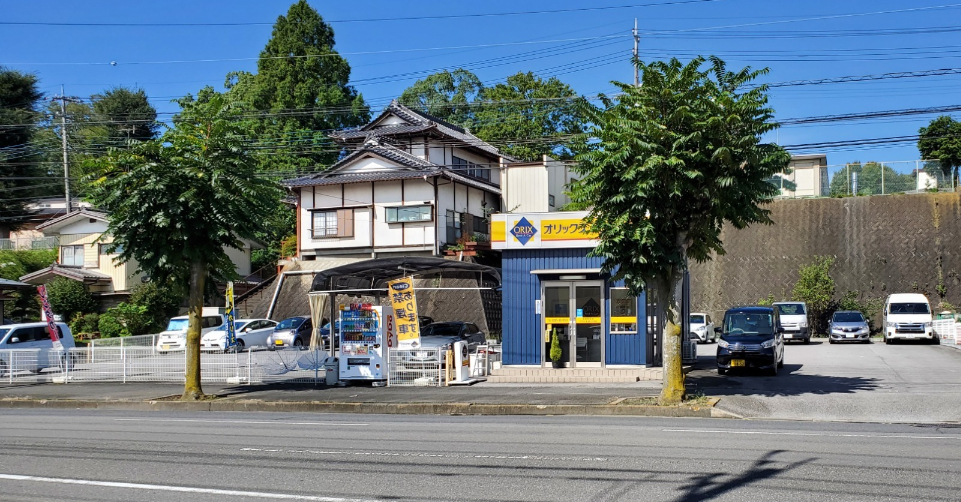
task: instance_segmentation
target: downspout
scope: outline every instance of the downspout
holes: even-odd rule
[[[434,237],[434,256],[439,256],[439,251],[440,247],[439,240],[439,206],[437,176],[433,176],[434,194],[434,228],[435,232]]]
[[[375,241],[375,234],[374,230],[376,213],[375,206],[375,183],[371,181],[371,194],[370,217],[370,223],[369,227],[370,231],[371,253],[371,257],[372,259],[376,258]]]

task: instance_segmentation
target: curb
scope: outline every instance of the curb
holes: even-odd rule
[[[636,405],[551,405],[455,403],[386,403],[265,401],[255,400],[185,402],[177,401],[124,401],[0,399],[0,409],[85,409],[142,411],[289,412],[422,415],[580,415],[605,416],[691,417],[708,418],[720,416],[715,413],[716,399],[704,406],[663,407]]]

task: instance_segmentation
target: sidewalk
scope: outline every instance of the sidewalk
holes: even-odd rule
[[[354,413],[418,414],[555,415],[567,414],[584,415],[701,416],[710,418],[714,402],[707,405],[663,408],[649,405],[642,399],[657,396],[660,391],[660,382],[639,382],[632,384],[549,384],[534,385],[482,383],[467,387],[371,387],[367,385],[332,387],[302,385],[204,386],[204,392],[217,398],[201,402],[179,402],[182,386],[170,384],[131,384],[109,383],[59,384],[31,384],[0,386],[0,408],[39,408],[43,407],[183,411],[264,411]]]

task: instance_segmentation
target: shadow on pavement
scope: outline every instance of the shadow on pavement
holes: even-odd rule
[[[778,462],[772,458],[779,453],[783,453],[787,450],[772,450],[756,460],[752,466],[734,477],[725,481],[720,480],[731,474],[726,472],[718,473],[708,473],[691,478],[689,483],[680,488],[687,491],[676,500],[680,502],[688,502],[710,500],[732,491],[753,483],[766,480],[814,461],[814,459],[808,459],[790,463],[782,467],[774,466]]]
[[[786,363],[780,370],[778,376],[769,376],[757,371],[746,371],[720,376],[716,371],[714,356],[700,356],[692,371],[686,376],[686,386],[688,394],[701,393],[712,396],[780,396],[844,394],[873,390],[880,387],[881,381],[875,378],[801,374],[799,371],[804,365]]]

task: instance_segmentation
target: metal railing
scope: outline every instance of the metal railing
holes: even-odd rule
[[[941,339],[942,343],[946,343],[961,344],[961,324],[951,319],[934,320],[932,324],[932,329],[937,336]]]
[[[59,245],[59,238],[55,236],[50,237],[19,237],[0,239],[0,250],[37,250],[56,249]]]
[[[390,349],[388,365],[388,386],[445,386],[445,374],[443,370],[444,351],[437,348],[422,348],[409,350]]]

